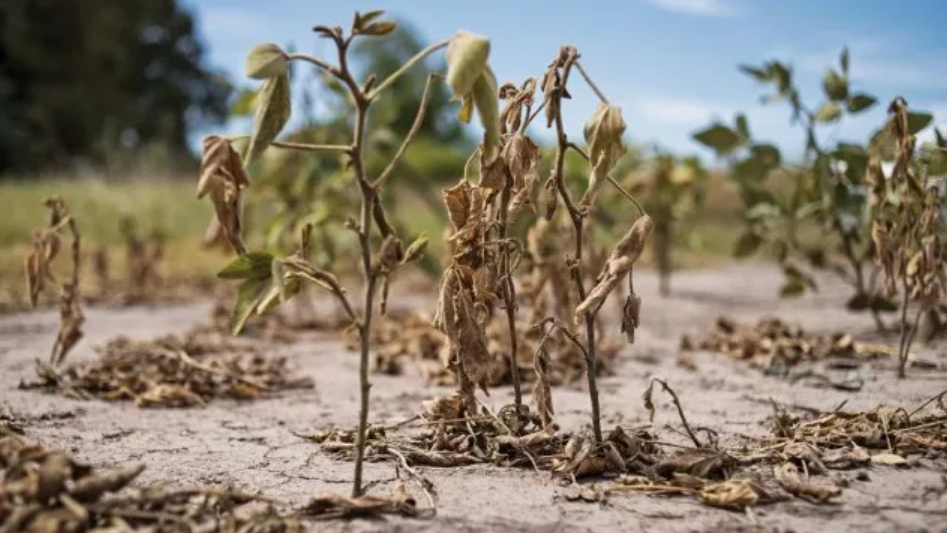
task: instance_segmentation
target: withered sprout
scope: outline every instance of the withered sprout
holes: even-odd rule
[[[85,320],[80,299],[81,236],[74,218],[69,214],[64,200],[56,195],[46,199],[44,204],[50,211],[50,221],[48,227],[34,230],[32,235],[33,249],[24,261],[25,273],[31,305],[35,308],[39,296],[49,282],[55,282],[51,269],[51,264],[57,257],[60,247],[60,232],[67,229],[72,239],[70,252],[71,258],[71,271],[69,279],[63,282],[60,291],[60,323],[56,338],[50,354],[49,364],[53,368],[58,367],[83,336],[82,327]]]
[[[552,220],[560,200],[564,204],[573,227],[574,252],[567,262],[581,304],[574,314],[578,320],[584,317],[586,333],[584,353],[592,412],[592,427],[596,444],[602,443],[598,394],[596,379],[596,313],[587,311],[598,306],[635,262],[624,256],[613,266],[621,272],[616,281],[608,281],[591,295],[587,293],[582,274],[583,251],[586,247],[584,240],[584,222],[594,204],[598,192],[606,181],[618,186],[607,174],[625,151],[621,139],[625,126],[620,110],[611,104],[578,62],[580,55],[574,46],[563,46],[544,74],[541,84],[544,98],[543,103],[547,127],[555,127],[557,146],[552,174],[546,184],[546,218]],[[562,100],[570,97],[567,88],[570,74],[574,65],[602,102],[586,124],[584,131],[590,149],[588,155],[568,139],[562,119]],[[591,165],[590,179],[582,201],[577,205],[564,179],[565,154],[571,148],[585,157]],[[626,305],[628,317],[623,320],[623,329],[636,326],[639,303]],[[647,239],[647,234],[639,235],[640,230],[650,226],[648,218],[636,233],[634,229],[631,233]],[[623,194],[633,200],[631,196],[622,190]]]
[[[251,314],[264,312],[298,293],[303,282],[311,283],[326,290],[339,300],[358,334],[360,342],[359,380],[360,384],[360,404],[353,491],[353,497],[363,497],[362,475],[369,411],[369,352],[377,292],[381,289],[381,307],[384,312],[390,276],[407,262],[419,259],[427,239],[420,238],[406,248],[388,221],[382,200],[382,189],[420,129],[432,84],[439,76],[431,74],[428,78],[414,125],[382,173],[373,180],[368,174],[364,158],[369,112],[373,103],[404,74],[433,53],[450,46],[452,51],[447,61],[455,66],[448,76],[456,96],[477,106],[483,116],[487,115],[482,95],[491,88],[480,58],[488,53],[489,43],[485,39],[462,32],[449,41],[438,42],[421,51],[381,82],[373,75],[357,81],[349,63],[349,52],[355,39],[380,37],[391,33],[396,27],[394,22],[378,20],[383,11],[372,11],[364,14],[356,13],[348,35],[341,27],[315,26],[312,31],[333,44],[337,54],[336,65],[303,53],[288,53],[272,43],[252,48],[246,60],[247,75],[264,81],[258,96],[255,126],[242,161],[228,139],[210,136],[205,142],[198,196],[210,196],[226,239],[240,256],[222,271],[218,277],[242,280],[234,311],[234,329],[237,333]],[[363,304],[359,310],[352,304],[336,276],[309,263],[311,227],[304,228],[299,248],[293,255],[280,260],[265,252],[248,252],[241,236],[241,194],[249,182],[244,169],[270,147],[316,153],[330,152],[345,155],[360,197],[358,218],[349,220],[346,225],[357,234],[361,256]],[[305,62],[320,70],[345,89],[353,109],[351,144],[325,145],[279,141],[275,140],[291,114],[291,103],[287,64],[292,61]],[[457,70],[457,57],[463,57],[461,72]]]

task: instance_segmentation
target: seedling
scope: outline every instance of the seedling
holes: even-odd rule
[[[362,475],[369,411],[369,349],[376,305],[386,306],[390,277],[403,265],[420,258],[427,241],[421,237],[405,248],[389,222],[382,200],[382,190],[420,128],[435,75],[429,75],[413,126],[392,158],[378,176],[370,177],[365,164],[366,138],[370,108],[399,78],[430,55],[448,46],[448,41],[441,41],[426,48],[381,82],[372,74],[362,81],[356,80],[350,67],[349,54],[353,42],[359,39],[384,37],[395,29],[395,22],[379,20],[382,10],[363,14],[356,13],[348,34],[340,27],[315,26],[314,31],[334,45],[339,61],[334,65],[306,54],[288,53],[275,44],[264,44],[253,48],[247,57],[246,70],[249,77],[265,81],[257,96],[254,130],[242,158],[227,139],[213,135],[205,140],[198,197],[208,196],[213,203],[222,234],[240,256],[220,273],[220,278],[243,279],[235,305],[234,331],[239,332],[248,317],[254,313],[260,314],[297,294],[304,282],[324,289],[338,300],[358,333],[360,344],[359,380],[360,384],[360,408],[352,497],[363,495]],[[359,243],[363,296],[361,309],[355,307],[335,275],[312,264],[311,224],[304,227],[298,248],[292,255],[279,259],[268,253],[249,251],[243,239],[241,211],[242,194],[250,182],[244,167],[252,164],[270,147],[344,157],[360,199],[358,219],[351,218],[345,223],[356,235]],[[289,70],[290,62],[304,62],[320,70],[344,88],[352,107],[353,136],[349,144],[315,144],[275,140],[289,119],[291,109]],[[465,38],[460,33],[454,40]],[[380,302],[375,301],[380,291]]]

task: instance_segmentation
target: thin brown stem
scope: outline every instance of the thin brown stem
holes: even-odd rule
[[[570,268],[580,301],[584,301],[587,295],[582,278],[581,268],[583,245],[583,235],[584,215],[576,206],[564,181],[564,164],[565,154],[570,145],[564,127],[561,112],[561,102],[571,69],[575,62],[574,55],[563,64],[561,86],[555,88],[552,96],[556,101],[558,112],[554,119],[557,136],[557,146],[554,175],[556,188],[567,209],[573,225],[574,241],[575,246]],[[595,317],[593,313],[586,313],[585,318],[587,347],[584,351],[592,415],[592,427],[596,444],[602,444],[602,438],[597,380],[597,368],[595,334]]]
[[[339,69],[319,59],[306,54],[298,53],[294,53],[292,54],[286,54],[287,60],[294,60],[307,62],[331,74],[336,77],[340,77],[341,75]]]
[[[432,84],[437,75],[431,73],[426,80],[420,104],[414,121],[409,131],[405,137],[401,145],[384,170],[374,182],[376,189],[382,186],[393,172],[399,162],[406,152],[408,147],[422,127],[430,97]]]
[[[577,59],[574,64],[583,78],[589,86],[602,102],[607,105],[610,104],[608,99],[592,80],[581,64]]]
[[[906,274],[903,273],[904,269],[902,267],[902,277],[903,293],[901,306],[900,333],[900,338],[898,355],[899,357],[898,377],[902,379],[906,377],[907,349],[907,341],[909,333],[907,327],[907,317],[909,301],[909,290],[907,285]]]
[[[514,405],[517,416],[521,413],[522,401],[521,382],[517,357],[518,349],[518,340],[515,322],[516,304],[515,286],[512,279],[511,260],[508,246],[500,246],[500,258],[501,276],[504,289],[503,295],[510,339],[510,350],[509,361],[514,393]],[[512,178],[508,173],[501,195],[499,218],[499,240],[503,241],[507,240],[509,207],[512,196]]]

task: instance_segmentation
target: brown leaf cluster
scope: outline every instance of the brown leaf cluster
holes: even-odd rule
[[[808,362],[813,362],[833,358],[867,360],[890,355],[890,348],[856,341],[847,332],[828,335],[812,335],[797,326],[792,326],[778,319],[763,319],[750,326],[741,325],[725,317],[719,317],[714,330],[707,338],[698,343],[699,349],[724,353],[734,359],[747,361],[750,365],[768,372],[778,372]],[[682,345],[689,344],[687,339]]]
[[[312,387],[311,380],[294,376],[285,357],[269,357],[258,353],[253,345],[236,343],[230,340],[228,334],[199,326],[181,337],[171,335],[150,341],[137,341],[122,337],[115,338],[98,348],[100,358],[60,370],[40,365],[38,371],[44,382],[40,386],[49,387],[66,396],[88,399],[93,398],[109,401],[132,400],[140,407],[202,407],[215,398],[251,400],[284,390]]]

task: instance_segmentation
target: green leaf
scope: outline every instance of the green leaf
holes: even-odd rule
[[[933,121],[933,115],[925,112],[908,112],[908,123],[910,134],[916,134],[927,127]]]
[[[850,97],[847,103],[847,110],[851,113],[859,113],[873,106],[877,101],[876,97],[863,93],[856,93]]]
[[[805,292],[807,287],[806,284],[802,278],[798,276],[788,276],[784,283],[781,287],[779,293],[782,298],[790,298],[800,296]]]
[[[764,82],[768,81],[772,79],[772,75],[768,72],[764,70],[754,67],[746,65],[740,65],[739,69],[746,74],[756,79],[757,81]]]
[[[768,167],[773,168],[778,166],[781,162],[781,154],[779,149],[775,145],[769,144],[759,144],[752,146],[751,150],[754,158],[759,160]]]
[[[828,123],[836,121],[842,116],[842,110],[838,103],[834,102],[827,102],[820,107],[816,112],[813,119],[818,122]]]
[[[255,117],[254,131],[251,138],[245,162],[248,165],[257,159],[276,138],[289,119],[291,114],[290,85],[288,74],[285,74],[268,79],[261,90]]]
[[[719,154],[726,154],[731,152],[740,145],[741,139],[737,132],[724,125],[717,123],[704,130],[698,132],[693,135],[694,140],[712,149]]]
[[[258,91],[254,89],[243,89],[238,94],[230,110],[230,115],[236,117],[242,117],[252,115],[254,103],[258,93]]]
[[[374,10],[363,14],[356,13],[355,17],[355,21],[354,28],[361,30],[367,25],[371,23],[386,12],[383,10]]]
[[[428,237],[424,234],[422,234],[412,242],[404,252],[404,257],[401,264],[404,264],[415,261],[421,258],[425,251],[428,244]]]
[[[272,43],[265,43],[253,47],[248,54],[245,61],[245,71],[248,76],[255,79],[268,79],[288,74],[288,62],[286,53],[277,45]]]
[[[736,123],[737,131],[743,140],[747,140],[751,138],[747,119],[745,114],[741,113],[736,116]]]
[[[846,100],[848,96],[848,82],[846,78],[833,69],[827,69],[822,81],[823,90],[830,100],[838,102]]]
[[[271,265],[273,261],[273,256],[265,252],[252,252],[238,257],[220,271],[216,276],[221,279],[243,279],[248,280],[269,278],[271,271]]]
[[[390,34],[397,28],[397,24],[393,21],[383,21],[370,24],[362,29],[361,29],[359,34],[373,36],[382,36]]]
[[[844,46],[840,55],[840,64],[843,74],[847,75],[849,71],[850,61],[850,55],[847,46],[845,48]]]
[[[763,241],[759,235],[751,232],[746,232],[738,240],[734,248],[733,255],[737,258],[743,258],[747,257],[753,253],[759,248]]]
[[[237,296],[232,315],[232,333],[237,336],[243,329],[247,320],[257,307],[262,297],[271,287],[270,278],[249,279],[242,283],[238,290]]]

